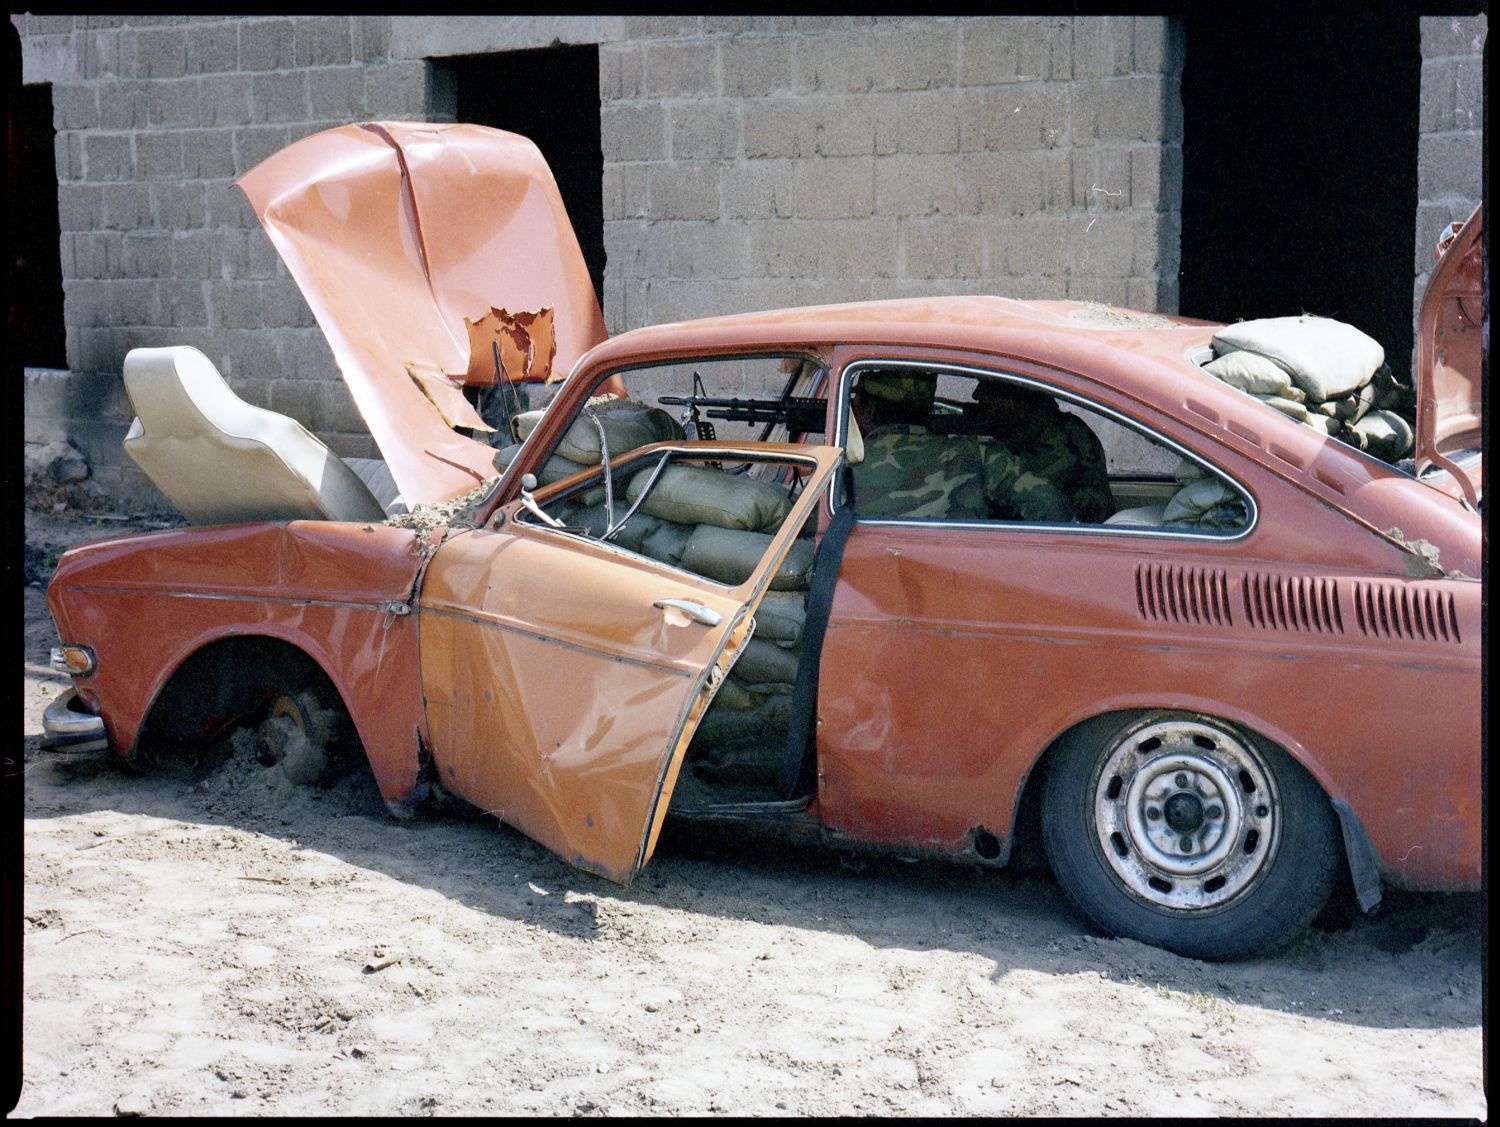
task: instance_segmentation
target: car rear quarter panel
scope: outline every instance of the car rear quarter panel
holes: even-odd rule
[[[405,802],[415,783],[422,718],[414,616],[389,613],[387,603],[407,601],[423,558],[411,530],[328,522],[294,522],[195,529],[113,539],[82,546],[64,555],[48,591],[49,605],[62,640],[92,646],[98,658],[98,672],[74,682],[101,709],[112,747],[127,757],[134,751],[143,721],[164,685],[187,658],[215,640],[249,634],[279,638],[303,650],[323,668],[347,706],[387,802]]]
[[[829,827],[850,837],[960,852],[980,826],[1006,838],[1023,782],[1043,751],[1067,729],[1096,714],[1136,708],[1181,708],[1227,718],[1280,744],[1360,817],[1393,881],[1426,888],[1475,888],[1479,874],[1479,583],[1467,580],[1413,578],[1405,574],[1406,553],[1288,485],[1247,474],[1261,507],[1261,525],[1240,541],[1021,528],[860,523],[848,539],[823,654],[819,711],[820,810]]]

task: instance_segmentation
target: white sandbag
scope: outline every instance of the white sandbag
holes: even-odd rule
[[[709,524],[720,528],[750,531],[775,531],[790,510],[790,500],[782,487],[769,482],[699,466],[676,464],[667,467],[656,479],[640,510],[653,516],[686,524]],[[632,477],[627,492],[627,502],[634,504],[652,476],[647,470]]]
[[[1319,412],[1313,412],[1306,415],[1302,421],[1312,429],[1316,430],[1325,435],[1336,436],[1340,433],[1342,425],[1336,418]]]
[[[1408,455],[1412,450],[1414,439],[1412,428],[1406,419],[1392,411],[1380,409],[1373,410],[1352,425],[1351,429],[1365,437],[1365,451],[1384,461],[1393,463]]]
[[[1305,403],[1278,396],[1271,395],[1259,396],[1255,397],[1274,409],[1299,422],[1307,422],[1309,411]]]
[[[1236,528],[1243,525],[1247,516],[1242,498],[1224,482],[1216,478],[1205,477],[1182,488],[1169,500],[1163,514],[1163,523],[1167,525],[1212,528]]]
[[[1212,339],[1215,350],[1221,357],[1240,350],[1258,353],[1277,362],[1314,403],[1342,396],[1364,385],[1385,360],[1382,345],[1357,328],[1336,320],[1304,314],[1298,317],[1271,318],[1247,321],[1225,327]]]
[[[1279,395],[1285,397],[1287,392],[1294,389],[1291,375],[1269,357],[1251,351],[1231,351],[1204,365],[1205,370],[1227,384],[1254,395]]]
[[[611,458],[651,443],[682,439],[682,430],[670,414],[660,409],[630,400],[611,400],[591,408],[604,428]],[[581,412],[562,437],[554,451],[554,455],[585,465],[598,465],[602,461],[599,428]],[[515,426],[519,440],[524,441],[540,421],[545,412],[537,410],[515,416]]]
[[[751,575],[769,548],[772,534],[724,529],[702,523],[695,528],[682,554],[681,566],[700,575],[731,585],[742,583]],[[808,587],[815,546],[808,540],[800,539],[794,542],[787,556],[769,584],[771,591],[804,590]]]

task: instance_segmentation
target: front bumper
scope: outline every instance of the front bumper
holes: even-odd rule
[[[43,716],[44,735],[39,746],[49,759],[58,762],[75,762],[101,758],[107,755],[110,749],[103,718],[85,711],[75,689],[70,688],[46,707]]]

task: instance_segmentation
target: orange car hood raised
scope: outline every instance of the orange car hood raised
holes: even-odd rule
[[[1480,449],[1483,423],[1482,349],[1488,326],[1480,326],[1483,315],[1483,210],[1482,206],[1438,244],[1439,258],[1421,302],[1418,319],[1418,340],[1415,384],[1418,398],[1414,464],[1418,474],[1434,463],[1449,472],[1455,484],[1451,492],[1462,492],[1477,508],[1480,474],[1467,472],[1448,459],[1461,451]]]
[[[607,335],[584,258],[549,168],[532,141],[514,134],[468,124],[364,123],[331,129],[300,140],[260,163],[237,181],[305,297],[326,337],[352,396],[408,504],[443,500],[465,493],[495,474],[490,447],[456,433],[452,427],[472,419],[459,391],[468,372],[494,371],[487,344],[474,332],[480,355],[470,358],[471,325],[501,309],[511,315],[551,310],[555,354],[528,365],[524,379],[566,374],[578,357]],[[542,312],[538,351],[551,346]]]

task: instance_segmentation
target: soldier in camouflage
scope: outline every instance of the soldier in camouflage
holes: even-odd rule
[[[922,372],[882,371],[862,375],[851,405],[863,442],[863,458],[855,469],[857,512],[866,517],[897,516],[960,520],[1000,519],[1063,522],[1074,519],[1073,509],[1055,486],[1028,470],[1006,445],[988,436],[934,434],[925,424],[935,395],[936,377]]]
[[[1080,522],[1101,523],[1115,511],[1102,444],[1093,430],[1078,416],[1061,410],[1054,397],[1001,380],[980,380],[973,391],[974,405],[967,410],[961,433],[985,434],[999,438],[1019,457],[1025,470],[1054,485],[1068,500]]]

